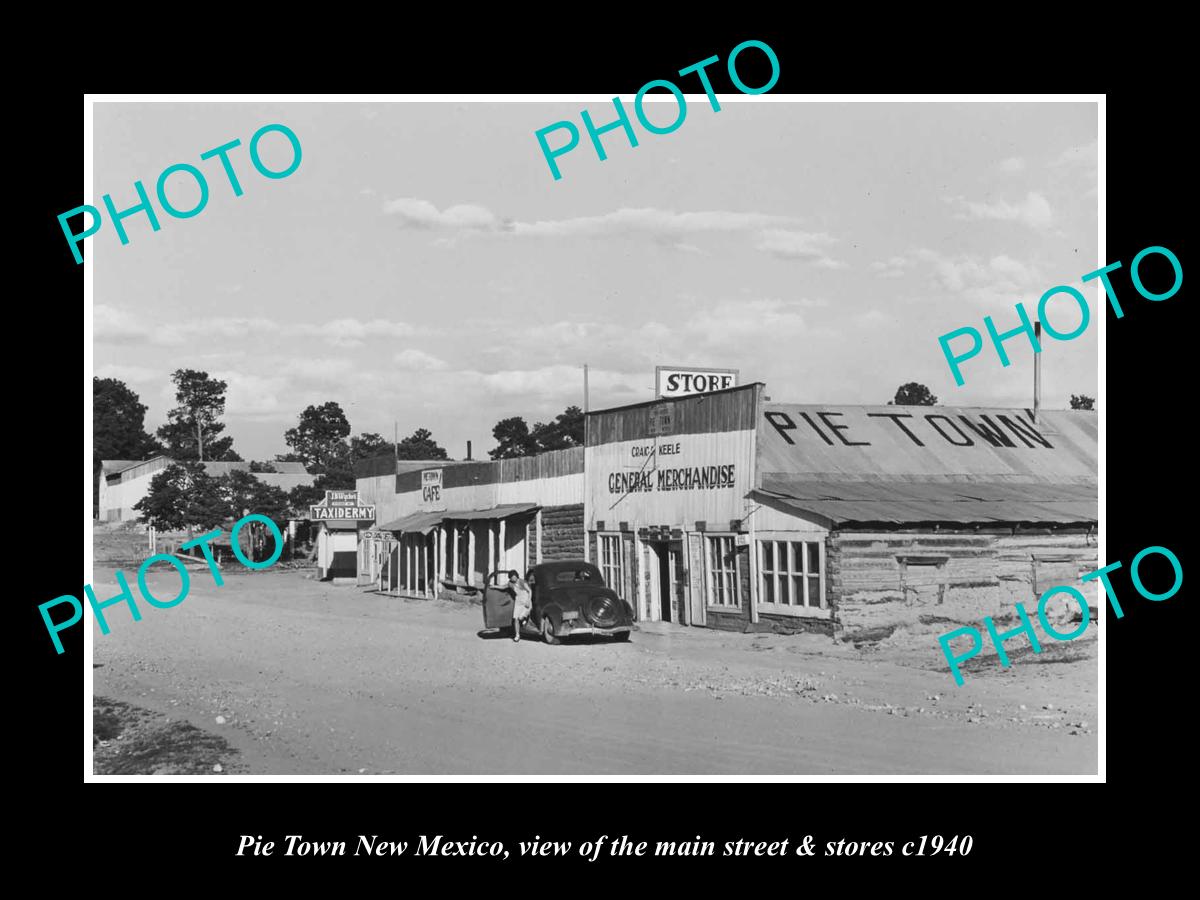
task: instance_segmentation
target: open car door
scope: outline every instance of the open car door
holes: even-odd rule
[[[507,572],[497,572],[491,574],[486,581],[483,596],[483,608],[485,628],[505,628],[511,626],[514,601],[512,594],[506,589],[507,583]],[[497,576],[504,576],[503,587],[497,584]]]

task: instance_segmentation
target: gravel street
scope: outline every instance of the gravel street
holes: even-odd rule
[[[643,625],[628,644],[601,642],[554,646],[482,635],[480,607],[461,603],[393,598],[312,580],[305,571],[278,568],[254,573],[227,567],[222,588],[198,572],[186,602],[165,611],[140,603],[144,620],[133,623],[122,606],[109,609],[112,632],[104,637],[94,623],[94,694],[218,735],[233,749],[218,768],[226,774],[878,774],[1094,774],[1097,769],[1096,626],[1082,639],[1021,656],[1005,671],[991,657],[968,670],[966,686],[955,688],[932,633],[861,649],[820,636],[731,633],[658,624]],[[101,599],[118,593],[110,566],[98,565],[96,589]],[[159,596],[175,596],[179,580],[170,572],[147,579]],[[118,738],[107,743],[109,753],[121,751]]]

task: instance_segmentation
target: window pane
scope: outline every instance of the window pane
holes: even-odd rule
[[[799,573],[803,571],[803,550],[804,546],[803,542],[792,542],[790,545],[789,559],[790,567],[789,571],[793,573]]]
[[[808,551],[808,555],[809,565],[806,571],[810,575],[815,575],[819,573],[819,544],[815,542],[811,542],[806,544]]]
[[[822,607],[820,591],[820,581],[818,576],[814,575],[807,577],[809,590],[808,599],[808,605],[814,607]]]
[[[804,585],[804,577],[801,575],[790,575],[789,579],[791,583],[792,591],[792,595],[791,604],[798,606],[805,606]]]
[[[763,572],[770,572],[774,570],[774,557],[773,550],[774,544],[770,541],[765,541],[760,543],[763,549]]]
[[[774,593],[772,589],[773,577],[764,573],[761,580],[762,584],[761,594],[764,603],[775,603]]]

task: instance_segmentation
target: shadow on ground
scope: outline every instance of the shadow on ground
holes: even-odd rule
[[[94,775],[173,775],[218,774],[229,771],[229,760],[238,753],[220,736],[199,729],[187,722],[170,719],[160,714],[122,702],[96,696],[94,700],[93,719]]]

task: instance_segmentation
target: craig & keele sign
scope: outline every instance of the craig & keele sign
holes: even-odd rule
[[[723,369],[657,366],[656,371],[656,389],[658,398],[666,398],[705,393],[735,387],[738,379],[738,369]]]
[[[375,505],[361,505],[358,491],[345,491],[327,490],[325,498],[322,502],[310,507],[310,520],[375,520]]]
[[[712,465],[681,464],[680,456],[684,453],[683,442],[676,440],[634,444],[629,448],[632,464],[628,470],[612,472],[608,477],[608,489],[611,494],[628,494],[637,492],[711,490],[736,487],[736,464]]]

